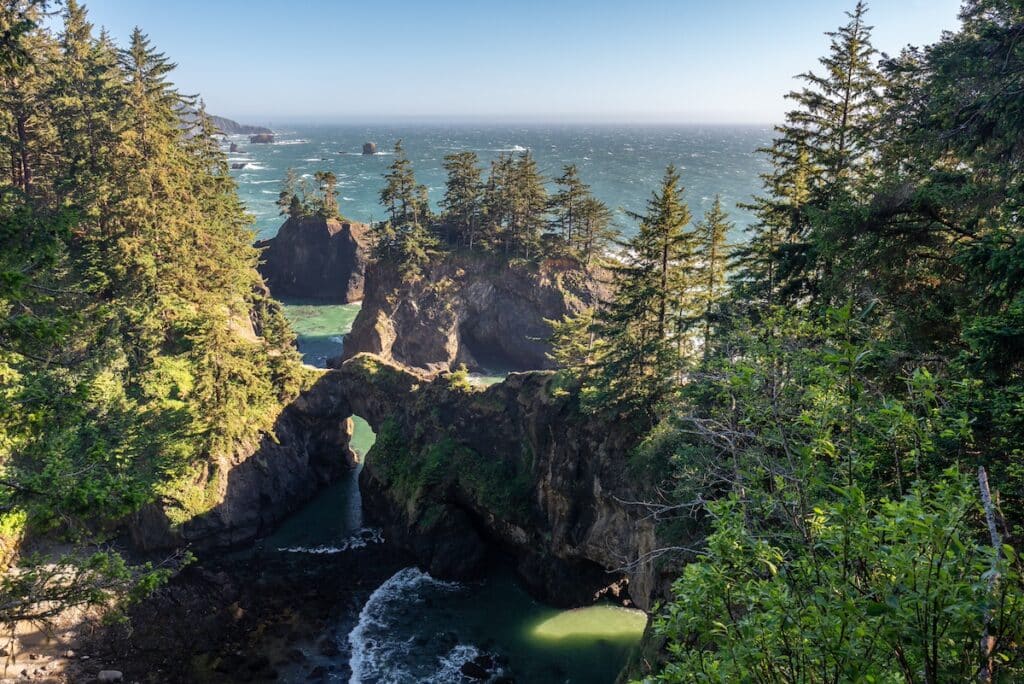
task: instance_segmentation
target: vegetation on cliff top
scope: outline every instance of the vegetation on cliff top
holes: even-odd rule
[[[468,151],[450,154],[444,158],[447,177],[441,215],[431,213],[425,186],[417,183],[411,163],[399,140],[395,148],[395,158],[384,177],[386,183],[379,197],[388,214],[388,220],[375,225],[375,256],[396,262],[406,279],[416,279],[434,254],[441,250],[463,249],[496,255],[505,260],[535,260],[551,257],[568,257],[576,259],[586,266],[603,255],[615,236],[611,211],[591,194],[589,186],[582,182],[574,165],[566,165],[561,176],[554,180],[558,191],[550,196],[544,178],[529,150],[518,155],[503,154],[492,162],[488,177],[484,179],[476,153]]]
[[[46,29],[46,2],[13,0],[0,6],[0,143],[5,171],[0,178],[0,415],[0,527],[5,535],[5,565],[23,533],[44,532],[84,545],[104,538],[114,523],[158,497],[190,514],[195,513],[197,476],[271,424],[280,404],[296,394],[302,377],[291,334],[278,306],[262,293],[248,221],[202,105],[176,91],[168,79],[174,65],[137,29],[123,50],[104,33],[96,34],[76,1],[64,3],[62,28]],[[97,601],[125,585],[125,567],[114,557],[69,558],[57,566],[61,571],[39,574],[22,559],[23,573],[5,575],[0,621],[32,614],[39,600],[54,596],[64,602]]]

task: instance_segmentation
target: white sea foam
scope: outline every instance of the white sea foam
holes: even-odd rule
[[[262,184],[277,183],[282,182],[278,179],[273,179],[269,180],[255,180],[247,181],[248,184],[254,184],[252,185]]]
[[[245,170],[267,170],[267,167],[262,164],[257,162],[253,162],[249,161],[246,165]]]
[[[343,336],[339,335],[335,336],[332,336],[328,338],[330,342],[337,344],[343,344]]]
[[[462,680],[461,668],[466,663],[480,656],[481,652],[476,647],[466,644],[458,644],[446,655],[439,658],[439,669],[428,681],[435,682],[454,682]]]
[[[529,148],[516,144],[506,148],[497,148],[489,151],[492,151],[502,153],[518,153],[527,152]]]
[[[297,546],[291,547],[278,547],[279,552],[312,554],[313,555],[321,555],[341,553],[349,550],[363,548],[372,544],[383,543],[384,539],[382,530],[374,528],[363,528],[335,546],[323,545],[312,547]]]
[[[310,141],[303,139],[297,139],[295,140],[286,140],[276,141],[270,144],[277,146],[286,145],[306,144]]]
[[[460,584],[436,580],[414,566],[399,571],[374,591],[361,610],[357,623],[348,636],[351,653],[350,665],[352,672],[349,684],[365,684],[369,682],[388,684],[401,684],[418,680],[406,667],[412,663],[409,655],[413,644],[411,639],[407,640],[396,637],[389,622],[393,616],[395,603],[414,598],[427,587],[443,590],[454,590],[460,588]]]

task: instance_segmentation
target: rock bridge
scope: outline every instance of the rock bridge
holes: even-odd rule
[[[432,379],[364,353],[327,372],[280,413],[274,431],[246,453],[242,449],[220,475],[220,501],[208,511],[174,528],[158,505],[148,508],[133,521],[133,538],[142,549],[190,544],[200,548],[236,546],[262,535],[356,461],[349,445],[352,415],[362,416],[379,436],[360,478],[367,517],[385,528],[385,537],[408,548],[424,568],[440,578],[467,579],[481,574],[495,555],[505,555],[535,594],[557,605],[582,605],[600,591],[627,592],[635,604],[646,609],[666,589],[673,572],[644,559],[658,547],[655,525],[644,509],[628,502],[643,499],[643,485],[631,481],[625,459],[637,438],[627,427],[581,414],[571,398],[553,392],[551,372],[516,373],[486,389],[468,387],[458,375],[442,374]]]

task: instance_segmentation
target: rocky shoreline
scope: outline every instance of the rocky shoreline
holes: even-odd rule
[[[116,667],[124,673],[125,681],[174,683],[199,682],[212,684],[269,681],[323,681],[329,677],[349,680],[345,637],[355,624],[361,607],[372,592],[397,571],[411,564],[411,558],[395,545],[382,543],[330,554],[286,553],[257,546],[242,554],[216,554],[180,572],[170,583],[129,611],[129,623],[98,630],[94,639],[85,638],[79,649],[93,656],[74,665],[81,682],[106,667]]]

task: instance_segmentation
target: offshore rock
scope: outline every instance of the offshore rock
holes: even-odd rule
[[[539,263],[509,263],[505,259],[480,253],[447,252],[434,258],[423,270],[423,276],[413,281],[403,278],[394,263],[383,259],[367,265],[362,308],[344,342],[344,359],[366,351],[389,361],[430,373],[444,372],[465,364],[472,372],[498,367],[515,370],[550,369],[554,363],[548,358],[550,327],[545,321],[576,314],[607,296],[606,273],[586,268],[574,258],[547,259]]]
[[[347,303],[362,300],[364,288],[364,272],[369,252],[369,227],[365,224],[311,216],[299,219],[289,218],[281,227],[276,237],[255,243],[263,252],[258,269],[275,297],[294,297],[333,303]]]
[[[365,142],[362,147],[362,155],[373,155],[377,153],[377,147],[376,143],[372,142]]]

